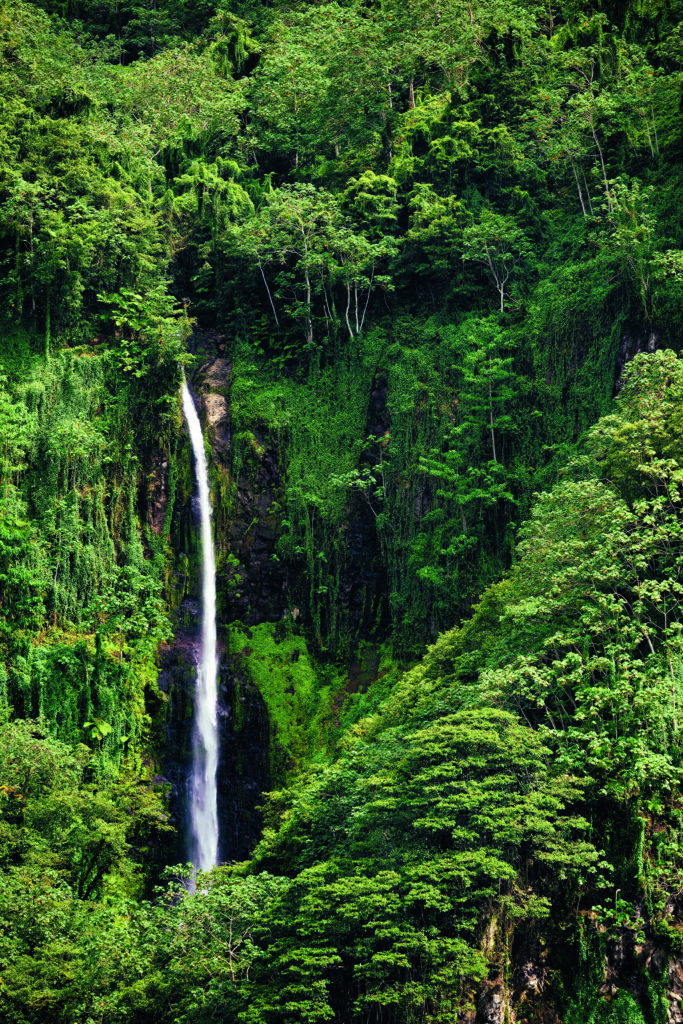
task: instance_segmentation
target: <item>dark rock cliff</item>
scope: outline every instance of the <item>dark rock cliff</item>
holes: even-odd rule
[[[221,657],[218,713],[220,748],[218,779],[219,805],[219,857],[222,862],[241,861],[249,856],[259,838],[261,827],[260,815],[255,809],[268,781],[268,719],[264,702],[254,686],[246,686],[229,671]],[[177,634],[172,645],[162,653],[159,685],[166,698],[166,741],[163,767],[164,775],[171,785],[171,803],[176,829],[174,861],[187,860],[185,838],[188,834],[191,791],[193,704],[197,650],[197,633],[184,630]]]

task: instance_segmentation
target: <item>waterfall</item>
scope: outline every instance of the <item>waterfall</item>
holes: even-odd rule
[[[195,461],[201,524],[202,578],[202,621],[201,644],[197,665],[197,677],[195,693],[195,714],[193,734],[193,762],[191,792],[192,862],[197,870],[208,870],[217,863],[218,850],[217,784],[216,780],[218,760],[217,699],[218,661],[217,657],[215,560],[211,526],[211,510],[207,463],[200,421],[187,385],[183,381],[182,390],[183,409],[189,430]]]

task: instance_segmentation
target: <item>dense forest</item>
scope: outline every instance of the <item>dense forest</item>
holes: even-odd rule
[[[683,0],[217,0],[0,0],[0,1023],[26,1024],[681,1024],[683,1011]],[[220,866],[194,879],[187,848],[188,752],[200,588],[193,464],[179,396],[185,378],[199,405],[207,445],[217,566],[220,667]]]

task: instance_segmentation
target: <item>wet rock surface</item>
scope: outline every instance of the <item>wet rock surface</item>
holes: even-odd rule
[[[656,351],[658,340],[658,333],[651,323],[633,325],[622,334],[620,345],[617,355],[617,390],[619,390],[621,378],[625,367],[635,356],[641,353],[652,353]]]
[[[505,943],[502,937],[499,924],[494,917],[481,943],[490,963],[490,976],[477,987],[471,1009],[459,1015],[459,1024],[562,1024],[580,970],[596,971],[603,980],[597,986],[606,1008],[619,993],[627,992],[642,1009],[645,1020],[663,1020],[661,998],[667,1002],[666,1024],[681,1024],[683,1020],[683,958],[672,959],[650,925],[645,925],[648,937],[638,945],[633,929],[624,928],[609,937],[591,913],[578,915],[583,921],[559,922],[547,918],[545,927],[533,922],[518,927]],[[575,942],[578,927],[582,929],[591,966],[579,967]],[[574,1003],[574,1021],[581,1007]],[[652,1018],[652,1005],[659,1007]],[[593,976],[587,987],[592,992]],[[594,958],[599,947],[603,950]],[[627,1019],[620,1016],[613,1020]]]
[[[146,496],[149,522],[152,530],[157,536],[161,535],[164,525],[169,499],[168,461],[160,455],[153,459],[151,470],[147,477],[148,483]]]
[[[667,996],[669,1000],[668,1024],[681,1024],[683,1021],[683,959],[671,960],[668,965],[667,976]]]
[[[257,690],[238,681],[226,665],[222,653],[219,674],[218,716],[220,751],[218,774],[219,859],[222,864],[246,859],[254,849],[261,832],[261,817],[255,809],[268,781],[268,718],[264,702]],[[172,860],[183,863],[188,857],[186,839],[190,830],[189,808],[191,799],[193,706],[198,648],[197,633],[180,629],[173,644],[162,652],[159,686],[166,699],[166,741],[163,762],[164,779],[170,784],[170,805],[176,833]]]

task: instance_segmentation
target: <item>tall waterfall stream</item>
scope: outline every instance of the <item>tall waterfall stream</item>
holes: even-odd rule
[[[216,864],[218,856],[217,776],[218,758],[217,697],[218,660],[217,656],[215,559],[211,525],[211,510],[207,463],[200,421],[187,385],[183,381],[182,390],[183,408],[189,431],[195,460],[200,512],[202,567],[202,618],[201,645],[197,662],[197,677],[195,695],[195,713],[193,735],[193,760],[191,794],[192,862],[197,870],[208,870]]]

